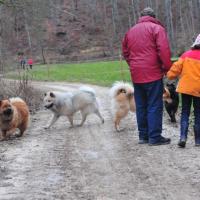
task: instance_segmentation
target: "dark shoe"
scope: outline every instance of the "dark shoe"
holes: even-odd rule
[[[163,145],[170,144],[171,140],[170,138],[161,137],[161,138],[158,142],[154,143],[149,143],[150,147],[151,146]]]
[[[196,148],[197,147],[200,147],[200,144],[199,143],[195,143]]]
[[[178,146],[181,148],[185,148],[186,142],[185,140],[181,140],[178,142]]]
[[[139,144],[147,144],[148,142],[148,140],[142,139],[140,139],[138,143]]]

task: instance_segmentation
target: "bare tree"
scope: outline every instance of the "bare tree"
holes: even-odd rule
[[[0,54],[6,61],[6,57],[15,55],[19,52],[23,51],[26,55],[32,55],[40,59],[45,63],[45,56],[51,51],[50,55],[55,61],[59,61],[61,57],[66,60],[78,55],[82,50],[100,47],[108,51],[103,55],[116,55],[121,47],[121,41],[122,37],[125,33],[132,25],[136,24],[140,15],[140,11],[146,6],[152,7],[155,11],[157,17],[165,26],[167,30],[174,55],[178,52],[179,48],[186,48],[191,44],[192,40],[198,33],[200,29],[200,17],[199,13],[200,7],[200,0],[165,0],[163,1],[157,0],[80,0],[16,0],[0,0],[0,3],[2,7],[0,15],[0,40],[1,50]]]

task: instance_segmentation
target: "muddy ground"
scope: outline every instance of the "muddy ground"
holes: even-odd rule
[[[126,128],[125,131],[118,133],[114,131],[110,109],[110,105],[108,95],[108,88],[93,86],[96,90],[101,112],[105,119],[105,123],[102,125],[96,116],[90,115],[83,127],[69,128],[69,123],[65,117],[60,118],[50,130],[46,130],[43,128],[49,121],[51,117],[51,113],[45,110],[41,110],[31,117],[31,122],[29,128],[23,138],[14,138],[8,141],[4,141],[0,143],[0,200],[7,200],[96,200],[192,200],[196,200],[200,199],[200,148],[194,147],[194,140],[192,134],[189,135],[188,141],[186,149],[181,149],[177,148],[179,129],[178,125],[171,124],[168,120],[168,117],[165,112],[163,131],[164,136],[171,137],[172,141],[171,145],[149,147],[148,145],[139,145],[138,140],[135,115],[131,114],[124,120],[121,125]],[[47,83],[35,84],[36,87],[41,87],[46,91],[50,89],[68,91],[73,91],[81,85],[79,84]],[[75,123],[78,124],[81,120],[79,113],[75,117]]]

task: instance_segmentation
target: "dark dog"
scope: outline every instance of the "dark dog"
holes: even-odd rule
[[[164,89],[163,99],[166,110],[170,117],[171,121],[172,122],[176,122],[176,120],[175,115],[178,109],[179,101],[179,96],[177,92],[176,91],[175,85],[172,83],[170,84],[166,84],[166,87]]]

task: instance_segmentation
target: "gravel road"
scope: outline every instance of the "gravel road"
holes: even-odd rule
[[[168,117],[165,112],[164,116],[163,135],[171,137],[172,141],[171,145],[149,147],[148,145],[138,145],[138,141],[135,114],[131,114],[123,121],[121,125],[126,128],[123,132],[116,132],[113,126],[112,117],[110,111],[110,102],[108,96],[108,88],[95,86],[92,86],[96,91],[101,113],[105,119],[103,126],[95,115],[90,115],[83,127],[69,128],[70,124],[65,117],[60,118],[51,129],[45,131],[44,127],[49,121],[51,117],[51,113],[45,110],[41,110],[31,116],[31,123],[23,138],[14,138],[0,143],[0,200],[165,200],[200,200],[200,148],[194,147],[194,141],[192,133],[189,136],[186,149],[181,149],[177,148],[177,144],[179,133],[179,126],[170,123]],[[75,91],[81,84],[53,83],[44,83],[34,83],[35,87],[42,87],[44,91],[52,90]],[[79,114],[75,114],[75,124],[80,123],[81,118]]]

